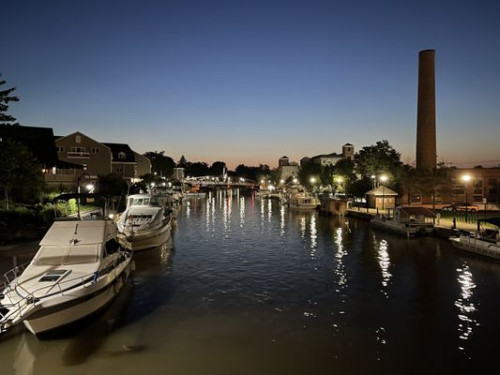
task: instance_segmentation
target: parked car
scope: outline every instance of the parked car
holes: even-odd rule
[[[465,212],[466,210],[469,212],[475,212],[479,210],[479,206],[476,205],[471,203],[453,203],[450,205],[442,207],[442,210],[446,211],[459,212]]]

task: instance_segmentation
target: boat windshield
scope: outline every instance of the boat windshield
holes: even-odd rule
[[[82,245],[80,246],[42,246],[35,257],[33,264],[38,265],[63,265],[74,264],[93,263],[98,261],[98,246],[94,245]]]
[[[140,206],[144,205],[145,206],[149,205],[150,199],[148,198],[134,198],[131,203],[131,205],[136,206]]]

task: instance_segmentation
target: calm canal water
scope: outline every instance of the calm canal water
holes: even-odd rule
[[[461,253],[444,240],[425,238],[410,240],[374,230],[366,222],[340,217],[319,216],[317,212],[295,212],[272,201],[237,194],[229,196],[222,192],[201,201],[185,202],[179,212],[172,242],[163,247],[135,253],[136,270],[131,281],[110,308],[61,337],[40,341],[21,326],[0,339],[1,374],[207,374],[271,374],[478,373],[488,365],[496,366],[500,335],[500,262]],[[0,265],[2,272],[10,265],[13,248],[0,249]],[[21,258],[31,256],[37,245],[32,243],[19,252]]]

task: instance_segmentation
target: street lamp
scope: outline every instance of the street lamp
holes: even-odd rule
[[[311,185],[312,183],[312,190],[314,194],[315,191],[315,187],[316,179],[315,177],[311,177],[310,180]]]
[[[383,189],[382,200],[383,198],[382,210],[385,210],[385,186],[386,185],[382,184]],[[381,175],[379,179],[382,183],[385,183],[388,179],[389,178],[385,175]]]
[[[87,177],[89,178],[89,182],[85,186],[86,189],[89,193],[94,187],[94,186],[90,181],[90,177],[88,174],[84,173],[84,174],[79,175],[77,179],[77,205],[78,219],[81,220],[81,209],[80,207],[81,203],[80,199],[81,187],[80,185],[82,177],[86,176]]]
[[[338,184],[339,185],[339,189],[338,189],[341,193],[342,189],[342,184],[344,180],[342,176],[337,176],[335,180]]]
[[[468,212],[467,208],[468,200],[468,183],[470,180],[470,175],[466,174],[461,177],[462,181],[464,181],[465,185],[465,221],[467,224],[468,220]]]

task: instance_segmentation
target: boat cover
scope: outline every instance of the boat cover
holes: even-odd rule
[[[494,225],[498,227],[500,227],[500,217],[493,217],[495,218],[490,218],[482,219],[478,220],[481,222],[488,223]]]
[[[79,221],[55,221],[39,244],[42,246],[67,246],[71,244],[79,245],[102,244],[107,240],[105,239],[107,223],[105,220],[83,220]]]

